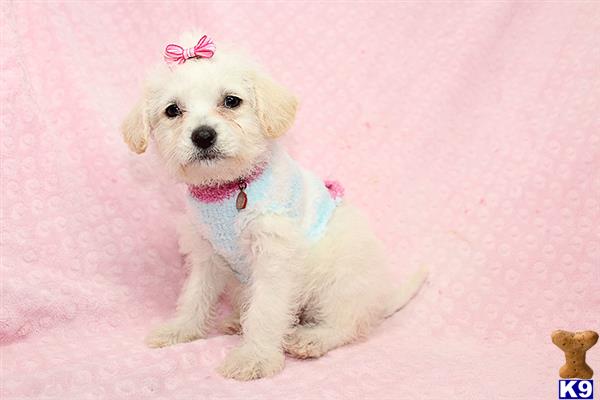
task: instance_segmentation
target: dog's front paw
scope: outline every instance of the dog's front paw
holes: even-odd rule
[[[244,381],[263,378],[274,375],[283,369],[284,365],[284,355],[282,351],[276,350],[269,352],[262,352],[256,349],[246,345],[233,349],[227,356],[224,361],[218,369],[218,372],[225,377]]]
[[[193,341],[205,337],[204,332],[196,325],[189,323],[184,323],[176,321],[172,321],[156,327],[146,338],[145,341],[148,347],[155,348],[159,348],[181,343]]]
[[[317,332],[318,328],[310,327],[298,327],[295,331],[284,338],[284,351],[293,357],[302,359],[311,358],[316,358],[320,357],[326,353],[325,347],[323,343],[322,338]]]
[[[238,335],[242,334],[242,329],[239,317],[233,316],[229,316],[218,325],[218,331],[224,334],[229,335]]]

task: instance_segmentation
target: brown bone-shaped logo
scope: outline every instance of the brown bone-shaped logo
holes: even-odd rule
[[[586,364],[585,359],[586,351],[596,344],[598,340],[598,333],[592,331],[574,332],[576,333],[560,330],[552,332],[552,342],[562,350],[564,351],[566,359],[566,363],[560,368],[559,373],[561,378],[580,379],[590,379],[593,375],[593,370]]]

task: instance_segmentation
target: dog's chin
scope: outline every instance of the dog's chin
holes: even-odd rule
[[[264,165],[268,159],[269,153],[266,151],[249,159],[241,154],[227,154],[217,149],[197,153],[180,165],[178,177],[184,182],[191,185],[217,185],[237,180],[241,177],[247,176],[253,173],[260,165]]]
[[[213,154],[209,155],[205,154],[196,156],[181,166],[180,172],[180,176],[185,183],[193,185],[216,185],[235,180],[244,175],[245,169],[240,165],[239,161],[234,157],[228,157],[221,154]]]

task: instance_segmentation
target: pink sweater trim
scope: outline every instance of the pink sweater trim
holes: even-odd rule
[[[238,180],[212,186],[188,185],[189,192],[193,197],[202,202],[209,203],[218,202],[231,197],[235,194],[239,192],[239,187],[240,181]],[[245,183],[249,184],[261,175],[265,168],[254,171],[251,175],[243,179]]]
[[[325,180],[324,183],[330,194],[333,199],[340,199],[343,197],[344,193],[344,188],[338,181],[334,180]]]
[[[218,202],[231,197],[236,193],[239,192],[239,181],[233,181],[214,186],[209,186],[189,185],[188,188],[189,192],[193,197],[202,202],[209,203]],[[332,180],[325,180],[324,184],[333,199],[341,199],[344,195],[344,188],[338,181]],[[248,184],[249,184],[261,175],[264,169],[260,169],[255,171],[243,180]]]

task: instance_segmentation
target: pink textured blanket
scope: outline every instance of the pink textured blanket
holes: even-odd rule
[[[549,340],[552,329],[600,329],[600,4],[591,2],[506,2],[329,4],[289,3],[1,2],[1,79],[2,243],[0,331],[1,399],[418,399],[553,399],[563,354]],[[148,329],[171,314],[184,276],[172,221],[182,207],[181,189],[169,181],[152,154],[133,156],[121,141],[118,126],[140,91],[142,76],[181,31],[199,27],[219,42],[231,42],[247,49],[302,100],[296,125],[285,140],[293,156],[325,178],[335,177],[345,185],[347,198],[363,207],[389,248],[390,260],[399,280],[423,262],[431,267],[429,282],[409,306],[384,323],[367,342],[346,346],[316,361],[288,361],[285,371],[271,379],[246,383],[224,380],[213,371],[239,337],[219,337],[159,350],[146,349],[142,340]],[[588,352],[589,364],[600,372],[600,345]]]

